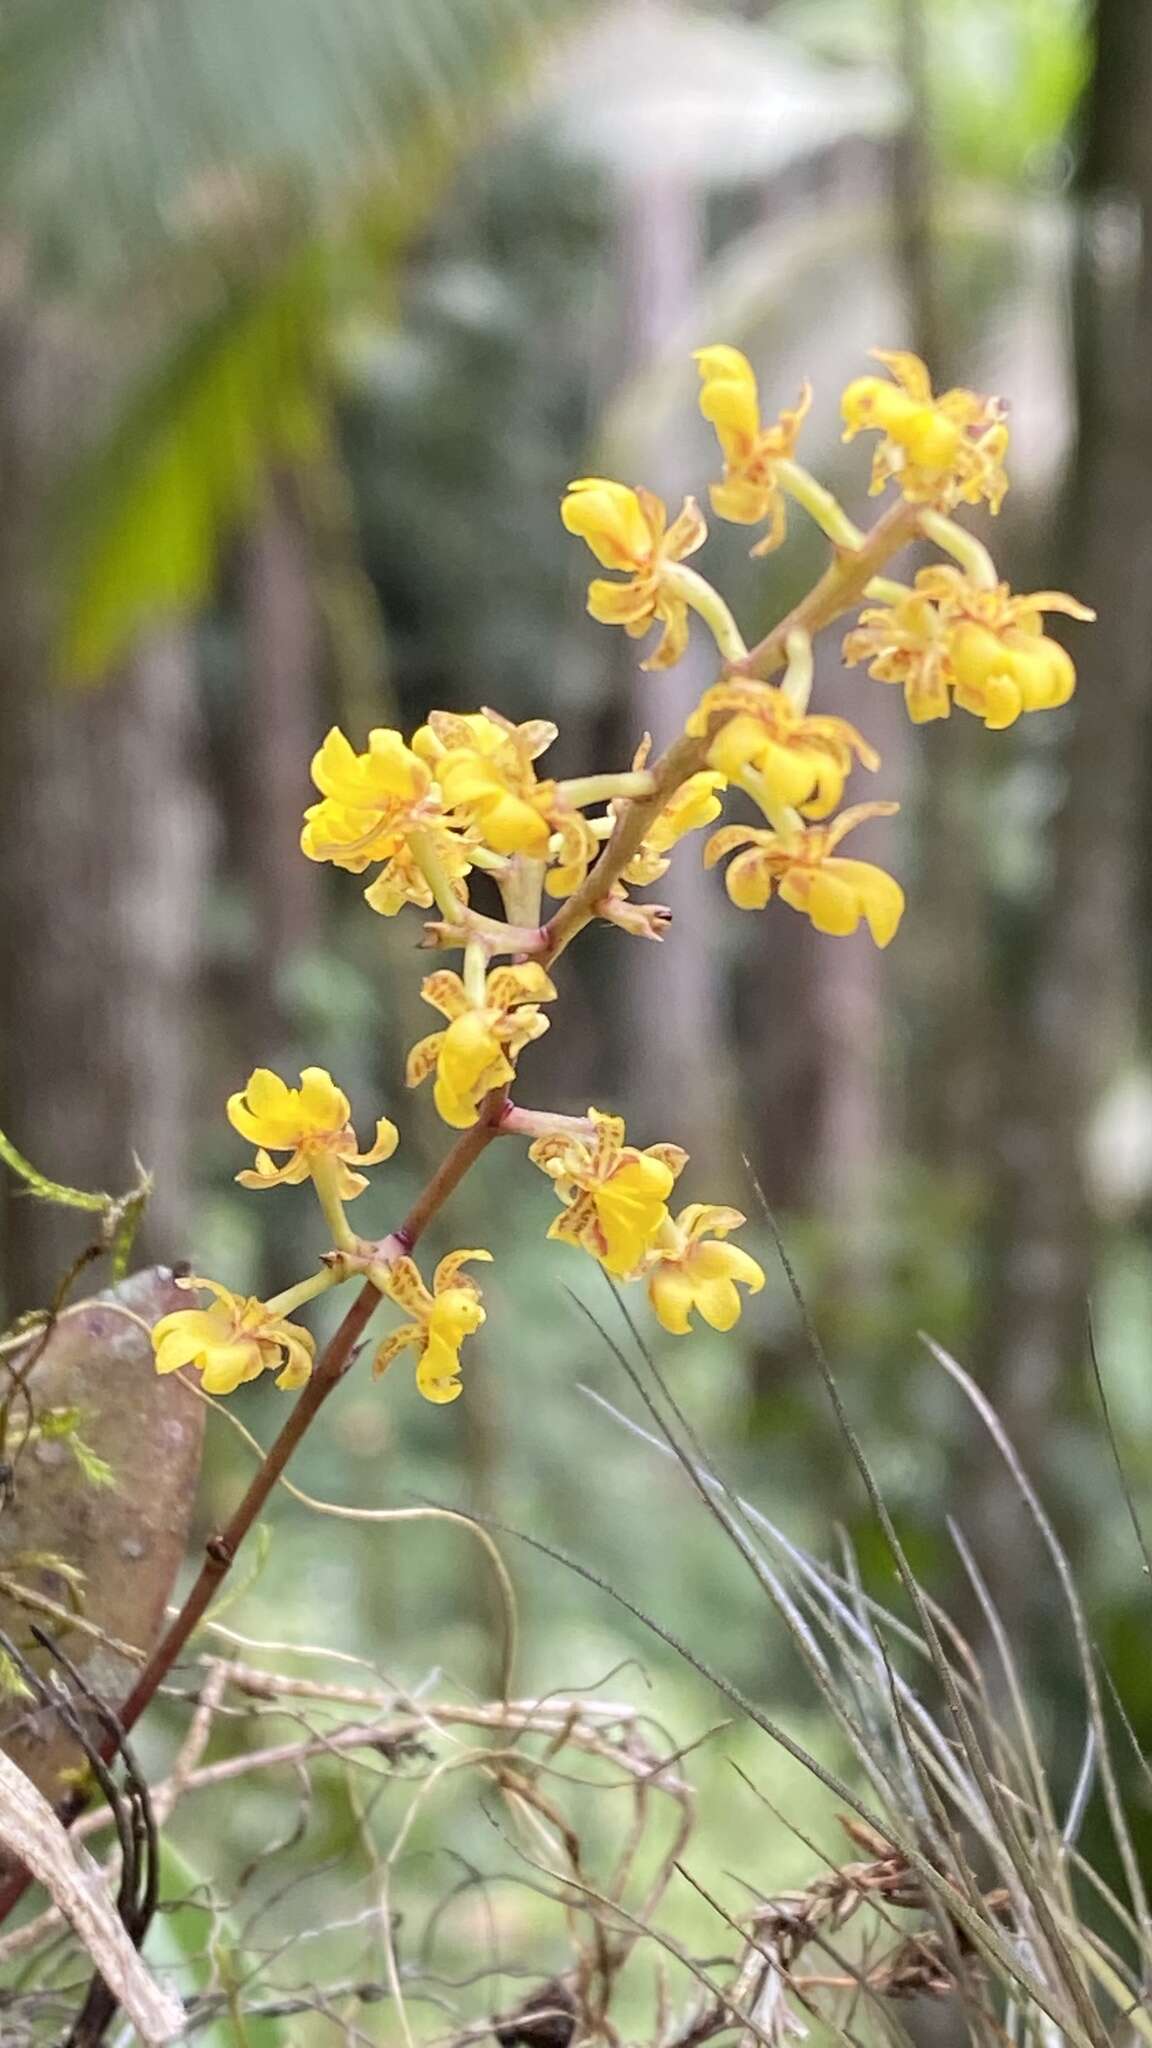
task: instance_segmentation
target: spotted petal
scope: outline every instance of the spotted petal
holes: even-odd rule
[[[493,969],[487,979],[486,990],[487,1000],[496,1009],[507,1010],[520,1003],[547,1001],[556,998],[556,988],[540,962],[528,961],[519,964]]]
[[[403,1350],[420,1342],[423,1335],[423,1324],[411,1322],[401,1325],[379,1344],[374,1355],[372,1369],[374,1376],[380,1376]]]
[[[387,1296],[401,1308],[420,1318],[426,1317],[433,1305],[433,1298],[426,1286],[415,1263],[410,1257],[400,1256],[389,1268],[386,1289]]]
[[[461,977],[452,970],[444,969],[436,971],[425,978],[421,985],[422,998],[446,1017],[453,1020],[465,1014],[471,1007]]]

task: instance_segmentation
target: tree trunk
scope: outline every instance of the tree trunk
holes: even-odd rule
[[[249,881],[257,970],[248,983],[256,1008],[253,1037],[266,1047],[282,1000],[282,970],[292,954],[314,941],[319,917],[320,870],[299,853],[302,813],[316,795],[309,778],[309,762],[322,736],[318,683],[321,649],[310,545],[290,478],[270,478],[263,503],[248,532],[241,551],[241,598],[244,620],[246,749],[244,859]]]
[[[74,335],[55,333],[16,292],[0,311],[0,469],[4,499],[0,554],[5,739],[0,766],[0,987],[3,991],[3,1075],[0,1121],[16,1143],[48,1176],[82,1187],[120,1191],[134,1183],[134,1154],[156,1175],[156,1192],[142,1233],[142,1252],[170,1259],[186,1251],[190,1134],[194,1119],[195,990],[207,849],[205,815],[196,780],[196,717],[192,639],[182,627],[155,633],[120,676],[101,690],[81,695],[51,684],[51,596],[44,566],[44,513],[48,490],[68,462],[72,423],[92,384],[91,353],[79,350]],[[10,1186],[2,1265],[8,1311],[46,1301],[90,1232],[90,1219],[36,1202]]]
[[[1079,437],[1066,503],[1066,577],[1075,594],[1098,608],[1099,624],[1072,633],[1081,682],[1062,735],[1066,794],[1052,846],[1052,886],[1006,1020],[1012,1030],[1001,1119],[1000,1189],[994,1237],[986,1351],[990,1389],[1026,1454],[1060,1392],[1073,1384],[1084,1355],[1085,1316],[1098,1234],[1082,1165],[1086,1122],[1134,1034],[1144,795],[1152,688],[1152,470],[1152,250],[1152,11],[1118,0],[1098,0],[1096,67],[1082,180],[1077,288]],[[1019,1513],[1012,1489],[998,1477],[983,1488],[976,1516],[989,1557],[1011,1555]]]

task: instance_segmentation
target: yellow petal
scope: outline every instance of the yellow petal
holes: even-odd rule
[[[654,651],[640,666],[644,672],[662,671],[675,665],[680,661],[687,647],[689,638],[689,619],[687,604],[669,593],[663,593],[658,598],[654,615],[663,622],[663,632]]]
[[[484,1010],[469,1012],[453,1020],[444,1034],[438,1062],[438,1071],[448,1087],[458,1094],[466,1094],[479,1087],[489,1073],[501,1066],[506,1066],[499,1041],[494,1032],[492,1012]],[[511,1071],[500,1073],[501,1080],[511,1078]]]
[[[459,1376],[460,1366],[458,1351],[442,1337],[433,1334],[419,1353],[416,1380],[418,1391],[427,1400],[440,1406],[456,1400],[463,1391]]]
[[[725,876],[725,886],[731,901],[738,907],[744,909],[760,909],[765,907],[771,896],[774,884],[773,871],[760,849],[755,847],[732,860]]]
[[[643,586],[632,579],[622,584],[597,577],[588,585],[587,608],[590,615],[599,622],[611,625],[647,625],[654,616],[654,593],[649,579]]]
[[[461,976],[451,970],[441,969],[427,976],[421,984],[421,995],[424,1000],[446,1017],[453,1020],[465,1014],[470,1006]]]
[[[336,1086],[327,1070],[317,1067],[305,1067],[301,1073],[301,1085],[298,1095],[299,1110],[303,1126],[312,1133],[327,1133],[341,1130],[350,1120],[350,1105],[347,1096]]]
[[[354,1155],[357,1163],[363,1165],[380,1163],[390,1158],[395,1152],[399,1143],[399,1133],[397,1127],[387,1117],[382,1117],[376,1122],[374,1142],[368,1151]]]
[[[710,1232],[722,1237],[745,1223],[747,1219],[743,1213],[729,1206],[694,1203],[687,1205],[676,1218],[676,1227],[691,1240],[699,1239]]]
[[[219,1321],[213,1319],[213,1311],[178,1311],[157,1322],[152,1331],[156,1372],[167,1374],[193,1362],[211,1342],[220,1342],[222,1333]]]
[[[228,1119],[241,1135],[258,1144],[277,1143],[279,1125],[289,1110],[289,1091],[285,1083],[270,1070],[258,1069],[252,1073],[244,1089],[229,1097],[226,1108]],[[267,1134],[269,1124],[274,1127],[272,1137]]]
[[[389,1299],[415,1317],[422,1319],[432,1310],[433,1298],[426,1286],[413,1259],[403,1255],[393,1262],[388,1272],[385,1291]]]
[[[236,1182],[246,1188],[261,1190],[284,1184],[289,1180],[290,1165],[277,1169],[264,1149],[257,1151],[255,1167],[242,1170],[235,1175]]]
[[[607,1181],[591,1190],[605,1245],[603,1261],[608,1271],[621,1275],[634,1269],[667,1217],[666,1198],[673,1185],[673,1173],[661,1162],[641,1155],[620,1165]]]
[[[719,517],[731,523],[753,524],[758,523],[767,516],[776,493],[775,487],[753,482],[745,478],[735,477],[710,487],[709,495],[712,508]]]
[[[658,1319],[664,1328],[673,1334],[689,1334],[691,1327],[691,1312],[694,1300],[693,1287],[678,1264],[660,1264],[651,1275],[648,1282],[649,1296]]]
[[[695,1306],[706,1322],[717,1331],[725,1332],[733,1328],[740,1318],[742,1303],[738,1292],[731,1279],[724,1274],[697,1280],[694,1284]]]
[[[561,517],[566,529],[585,540],[603,566],[614,569],[632,568],[647,561],[652,549],[652,534],[639,498],[635,491],[614,481],[600,478],[584,478],[573,481],[561,506]]]
[[[276,1378],[276,1386],[282,1390],[294,1390],[305,1384],[311,1375],[312,1361],[309,1351],[300,1341],[293,1339],[285,1342],[285,1361]]]
[[[488,976],[486,986],[487,999],[493,1008],[507,1010],[519,1003],[547,1001],[555,998],[558,991],[540,962],[528,961],[517,965],[493,969]]]
[[[225,1395],[234,1391],[237,1386],[259,1376],[264,1368],[265,1361],[258,1343],[253,1339],[241,1339],[230,1344],[217,1345],[204,1355],[202,1385],[205,1392],[215,1395]]]
[[[463,1265],[472,1261],[492,1262],[493,1256],[489,1251],[482,1249],[463,1249],[448,1254],[440,1260],[435,1270],[433,1285],[435,1294],[440,1295],[445,1291],[452,1288]]]
[[[681,561],[697,551],[707,539],[707,526],[695,497],[689,496],[684,499],[680,512],[665,534],[661,550],[662,559],[671,562]]]
[[[479,1121],[479,1103],[473,1096],[459,1096],[445,1080],[442,1075],[438,1075],[433,1090],[434,1105],[440,1118],[452,1129],[470,1129]]]
[[[419,1342],[424,1334],[420,1323],[407,1323],[400,1326],[380,1343],[374,1355],[372,1369],[374,1376],[380,1376],[403,1350]]]

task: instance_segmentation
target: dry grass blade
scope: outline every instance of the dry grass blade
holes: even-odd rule
[[[42,1883],[70,1925],[147,2048],[175,2039],[184,2029],[183,2005],[159,1987],[137,1952],[101,1886],[94,1883],[92,1872],[82,1867],[67,1834],[48,1803],[14,1763],[0,1752],[0,1844]]]
[[[1097,1763],[1111,1825],[1146,1953],[1152,1956],[1152,1930],[1144,1881],[1124,1811],[1114,1771],[1090,1636],[1084,1611],[1068,1559],[1043,1506],[1000,1419],[989,1400],[962,1366],[942,1347],[926,1335],[922,1338],[931,1354],[964,1393],[989,1432],[1027,1506],[1052,1561],[1068,1608],[1096,1744]]]

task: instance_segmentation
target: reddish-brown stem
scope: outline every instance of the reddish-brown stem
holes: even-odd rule
[[[461,1134],[416,1200],[404,1221],[393,1235],[410,1250],[481,1154],[500,1132],[501,1121],[507,1101],[507,1088],[499,1088],[486,1098],[478,1124]]]
[[[209,1539],[200,1573],[174,1620],[146,1663],[118,1716],[125,1732],[133,1726],[184,1647],[230,1567],[241,1544],[316,1415],[347,1370],[356,1347],[382,1295],[373,1283],[366,1282],[334,1335],[226,1527]],[[481,1122],[461,1135],[432,1176],[393,1237],[411,1250],[455,1187],[497,1133],[507,1091],[499,1089],[485,1105]]]
[[[832,563],[810,592],[739,662],[725,664],[724,674],[766,680],[785,665],[787,641],[796,630],[814,634],[829,624],[863,596],[867,583],[919,533],[922,508],[899,500],[874,524],[857,550],[838,550]],[[714,732],[729,714],[718,709],[706,732],[697,737],[681,736],[651,768],[654,788],[651,795],[622,804],[615,830],[583,883],[561,906],[545,928],[545,943],[535,956],[546,967],[597,914],[599,907],[676,789],[704,767]]]
[[[227,1524],[209,1539],[200,1572],[176,1616],[150,1656],[117,1716],[123,1730],[130,1731],[181,1653],[235,1559],[236,1553],[307,1430],[350,1364],[357,1345],[381,1297],[375,1286],[366,1282],[349,1309]]]
[[[356,1347],[382,1295],[372,1282],[365,1283],[339,1326],[227,1524],[209,1539],[198,1576],[173,1620],[147,1660],[116,1718],[125,1733],[135,1725],[187,1644],[235,1560],[237,1552],[302,1439],[351,1364]],[[494,1090],[483,1104],[480,1121],[456,1139],[392,1238],[410,1250],[479,1156],[498,1135],[507,1100],[507,1089]],[[31,1881],[25,1872],[15,1872],[0,1888],[0,1924],[10,1913]],[[107,1742],[105,1760],[112,1756],[114,1744]]]

